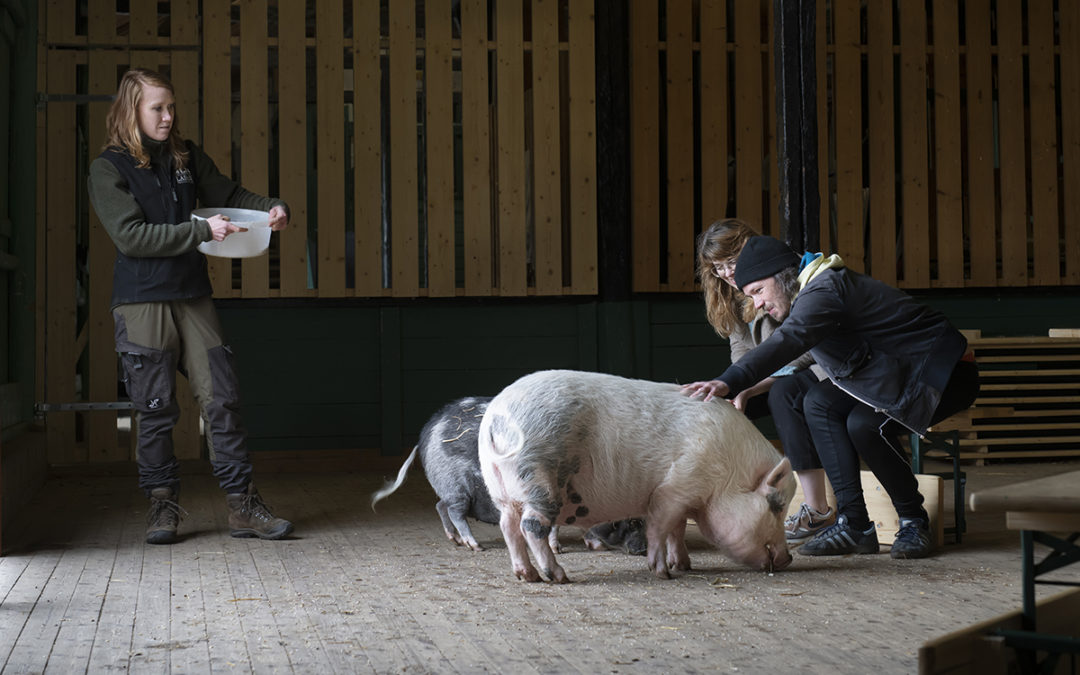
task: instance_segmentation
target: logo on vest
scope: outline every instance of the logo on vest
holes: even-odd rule
[[[148,400],[146,404],[148,409],[154,410],[162,406],[162,402],[160,398],[154,398]]]
[[[176,178],[176,182],[179,184],[191,183],[193,182],[190,170],[186,169],[177,169],[175,173]]]

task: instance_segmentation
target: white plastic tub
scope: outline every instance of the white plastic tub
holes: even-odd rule
[[[269,212],[246,209],[218,207],[194,209],[191,214],[192,221],[206,220],[215,215],[227,216],[232,224],[246,230],[230,234],[222,241],[209,241],[199,244],[198,250],[206,255],[231,258],[242,258],[259,256],[267,252],[272,231],[269,225]]]

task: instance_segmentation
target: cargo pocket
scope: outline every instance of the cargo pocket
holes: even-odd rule
[[[224,344],[208,349],[213,396],[214,402],[230,407],[239,404],[239,390],[235,356],[230,346]]]
[[[117,346],[123,369],[122,379],[129,397],[136,409],[143,411],[153,411],[166,408],[171,404],[176,365],[175,356],[168,352],[127,344]]]

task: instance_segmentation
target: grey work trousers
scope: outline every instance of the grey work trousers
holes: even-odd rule
[[[123,379],[137,417],[137,459],[140,487],[147,492],[156,487],[175,486],[179,483],[179,464],[174,453],[172,431],[180,415],[176,394],[176,373],[178,369],[186,375],[201,410],[213,473],[226,493],[243,493],[252,477],[246,442],[246,432],[239,413],[239,387],[232,351],[224,342],[221,326],[212,299],[208,296],[189,300],[124,304],[113,308],[116,346],[123,368]]]

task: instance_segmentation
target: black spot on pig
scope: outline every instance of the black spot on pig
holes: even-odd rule
[[[576,517],[574,516],[569,516],[565,518],[565,523],[569,525],[574,523],[575,521],[576,523]]]
[[[574,504],[579,504],[583,501],[581,495],[575,492],[571,492],[569,495],[570,502]]]
[[[552,527],[543,525],[537,518],[524,518],[521,522],[523,530],[537,539],[547,539]]]
[[[588,515],[589,509],[585,506],[579,506],[576,510],[575,515],[578,517],[584,517]]]

